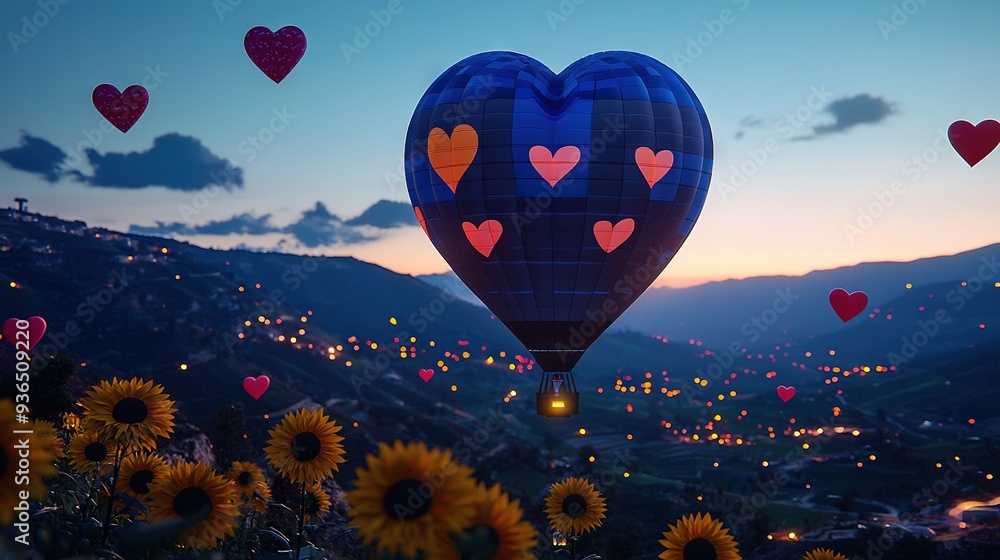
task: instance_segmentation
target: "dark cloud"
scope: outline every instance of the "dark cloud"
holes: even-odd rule
[[[93,186],[134,189],[157,186],[184,191],[196,191],[214,184],[229,190],[243,186],[242,170],[231,166],[228,162],[211,153],[198,139],[176,133],[170,133],[155,138],[151,148],[143,152],[115,153],[98,154],[94,149],[86,149],[87,158],[95,173],[85,181]]]
[[[876,124],[883,121],[890,115],[896,112],[895,104],[891,103],[880,97],[875,97],[868,94],[860,94],[831,102],[824,110],[832,115],[834,119],[834,124],[815,126],[812,135],[805,138],[814,138],[822,135],[846,131],[859,124]]]
[[[315,207],[304,212],[298,221],[286,227],[284,231],[294,236],[299,242],[308,247],[314,247],[344,243],[353,243],[377,239],[377,236],[371,236],[352,226],[347,225],[337,216],[329,212],[323,203],[317,202]]]
[[[30,173],[37,174],[44,178],[48,183],[54,183],[60,179],[61,175],[58,171],[58,166],[66,159],[67,154],[57,147],[44,139],[32,136],[22,130],[18,146],[0,151],[0,159],[12,168]]]
[[[301,244],[311,248],[316,247],[376,240],[383,234],[382,230],[409,225],[418,225],[411,206],[407,203],[380,200],[356,217],[346,221],[329,211],[322,202],[317,202],[314,208],[304,210],[298,220],[283,228],[271,223],[272,214],[267,214],[257,217],[249,213],[240,214],[224,220],[212,221],[198,226],[180,222],[167,223],[158,221],[152,226],[130,225],[129,233],[145,235],[228,235],[232,234],[261,235],[272,233],[287,233]],[[278,249],[291,244],[288,239],[282,239],[278,245]]]
[[[135,189],[158,186],[180,191],[196,191],[214,184],[228,190],[243,187],[243,174],[240,168],[231,166],[228,162],[212,153],[196,138],[175,133],[169,133],[156,138],[148,150],[139,152],[99,154],[93,147],[84,151],[87,161],[93,169],[93,175],[86,175],[68,164],[68,155],[52,143],[22,131],[19,146],[0,151],[0,159],[13,168],[39,175],[52,184],[67,176],[90,186]]]
[[[255,217],[249,213],[243,213],[225,220],[211,221],[205,224],[193,226],[182,222],[166,223],[157,221],[155,226],[142,226],[134,225],[130,226],[129,233],[149,235],[177,234],[184,235],[224,235],[235,234],[258,235],[281,231],[281,229],[270,224],[271,214],[266,214],[260,217]]]
[[[384,229],[418,224],[412,205],[408,203],[385,200],[380,200],[367,209],[361,215],[343,222],[348,226],[359,226],[366,225]]]

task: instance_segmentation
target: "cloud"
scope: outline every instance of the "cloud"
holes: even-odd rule
[[[411,225],[418,225],[412,205],[408,203],[385,200],[380,200],[356,217],[345,221],[345,225],[354,226],[367,225],[383,229]]]
[[[56,146],[41,138],[32,136],[22,130],[18,146],[0,151],[0,159],[12,168],[42,176],[48,183],[55,183],[62,177],[57,168],[66,159],[67,154]]]
[[[167,223],[158,221],[153,226],[131,225],[128,233],[153,236],[234,235],[262,235],[274,233],[288,233],[294,241],[283,238],[276,248],[291,247],[296,240],[299,245],[312,248],[377,240],[389,229],[418,224],[409,203],[380,200],[356,217],[345,221],[329,211],[322,202],[317,202],[315,206],[304,211],[296,221],[284,227],[272,224],[272,214],[265,214],[258,217],[249,212],[235,215],[228,219],[211,221],[201,225],[178,222]]]
[[[99,154],[93,148],[85,150],[87,158],[94,171],[93,176],[87,177],[86,181],[93,186],[120,188],[141,188],[157,186],[184,191],[196,191],[214,184],[229,190],[243,186],[242,170],[232,166],[226,161],[211,153],[198,139],[176,133],[168,133],[154,139],[152,147],[144,152],[114,153]]]
[[[861,94],[831,102],[824,110],[832,115],[835,123],[814,127],[812,135],[800,139],[810,139],[833,133],[846,131],[860,124],[876,124],[883,121],[890,115],[896,112],[895,104],[888,102],[884,99],[867,94]]]
[[[379,236],[372,236],[362,232],[359,228],[347,225],[337,216],[330,213],[322,202],[317,202],[315,207],[304,212],[298,221],[286,227],[283,231],[292,235],[301,243],[309,248],[344,243],[355,243],[377,239]]]
[[[169,133],[155,138],[151,147],[144,152],[112,153],[101,154],[91,147],[83,152],[94,173],[89,176],[74,168],[80,163],[79,159],[71,165],[65,152],[50,142],[22,131],[18,146],[0,151],[0,159],[12,168],[39,175],[51,184],[69,176],[89,186],[136,189],[158,186],[181,191],[196,191],[213,184],[228,190],[243,187],[243,172],[209,151],[198,139],[176,133]]]
[[[180,222],[166,223],[157,221],[155,226],[148,226],[131,225],[128,233],[147,235],[167,235],[171,234],[186,235],[228,235],[232,234],[259,235],[281,231],[281,229],[270,224],[271,213],[256,217],[249,213],[243,213],[225,220],[211,221],[205,224],[193,226]]]

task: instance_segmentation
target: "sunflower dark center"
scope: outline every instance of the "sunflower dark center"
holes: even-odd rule
[[[245,486],[249,485],[252,480],[252,474],[247,471],[243,471],[238,475],[237,480],[240,485]]]
[[[204,518],[210,513],[212,506],[211,500],[207,492],[201,488],[197,487],[189,487],[180,491],[175,497],[173,501],[173,509],[176,514],[182,517],[186,517],[195,516],[200,518]]]
[[[695,538],[688,542],[683,549],[683,560],[717,560],[718,556],[714,545],[706,539],[702,538]]]
[[[310,461],[314,459],[319,455],[321,448],[321,442],[318,436],[311,432],[301,432],[294,437],[291,441],[291,452],[294,457],[300,461]]]
[[[143,422],[148,417],[148,408],[142,400],[134,397],[127,397],[120,400],[113,408],[112,415],[117,422],[129,424],[134,424]]]
[[[102,461],[107,457],[108,453],[107,447],[103,443],[97,442],[92,442],[87,445],[84,450],[84,455],[89,461],[98,462]]]
[[[487,556],[487,558],[493,557],[499,549],[500,545],[500,537],[496,530],[490,525],[481,524],[473,527],[467,531],[479,537],[481,542],[486,545],[481,548],[487,552],[493,552]]]
[[[129,479],[129,488],[134,492],[138,494],[147,494],[150,490],[148,485],[154,480],[154,472],[150,470],[139,470],[132,474],[132,475]]]
[[[579,494],[574,493],[567,496],[562,503],[562,510],[565,515],[575,519],[583,516],[587,510],[587,503],[585,498]]]
[[[404,522],[421,516],[429,510],[432,504],[433,488],[429,485],[417,479],[405,479],[392,484],[385,493],[383,499],[383,506],[387,515],[395,517]]]

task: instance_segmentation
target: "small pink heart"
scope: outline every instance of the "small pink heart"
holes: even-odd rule
[[[243,387],[246,392],[255,399],[259,400],[260,398],[268,388],[270,383],[270,378],[266,375],[260,375],[259,377],[255,378],[251,376],[246,377],[243,381]]]
[[[464,222],[462,225],[466,236],[475,249],[485,257],[489,257],[496,244],[503,232],[502,224],[497,220],[491,219],[485,221],[477,227],[472,222]]]
[[[149,97],[147,89],[140,85],[133,85],[126,88],[124,92],[120,92],[115,86],[108,84],[102,84],[93,89],[92,100],[95,107],[110,123],[124,133],[128,131],[137,121],[147,108]]]
[[[533,166],[539,174],[545,180],[553,187],[578,163],[581,155],[579,148],[572,146],[565,146],[558,149],[554,156],[545,146],[537,145],[529,149],[529,159]]]
[[[787,402],[793,398],[796,392],[795,387],[787,387],[782,385],[777,388],[777,393],[779,397],[783,402]]]
[[[861,291],[850,293],[840,287],[831,291],[829,295],[829,300],[832,307],[836,313],[841,319],[845,323],[858,315],[867,307],[869,300],[867,295]]]
[[[33,316],[27,319],[27,328],[18,328],[18,322],[23,320],[15,318],[11,318],[6,321],[3,326],[3,335],[17,350],[29,351],[36,346],[39,341],[43,338],[47,328],[47,323],[41,316]],[[23,331],[24,334],[18,334]]]
[[[964,120],[954,122],[949,126],[948,133],[949,139],[954,149],[972,168],[994,150],[1000,143],[1000,122],[988,118],[976,125]]]
[[[434,375],[434,370],[430,369],[420,369],[419,374],[420,378],[425,382],[429,382]]]
[[[628,239],[634,231],[634,220],[631,218],[625,218],[613,226],[611,222],[606,220],[595,223],[594,228],[594,234],[599,246],[606,252],[609,253],[614,250]]]
[[[661,179],[662,179],[671,168],[674,161],[674,154],[669,150],[662,150],[654,154],[653,150],[648,147],[638,147],[635,152],[635,161],[651,189]]]
[[[252,62],[266,75],[276,83],[280,83],[296,65],[302,57],[306,49],[306,37],[299,27],[291,26],[286,26],[272,33],[267,27],[259,26],[253,28],[246,33],[244,40],[245,49]]]

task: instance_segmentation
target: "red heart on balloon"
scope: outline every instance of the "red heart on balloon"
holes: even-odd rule
[[[635,159],[636,163],[651,189],[672,167],[674,160],[673,153],[669,150],[662,150],[659,152],[654,152],[650,147],[638,147],[635,152]]]
[[[434,371],[431,369],[420,369],[419,374],[420,378],[425,382],[429,382],[429,381],[434,375]]]
[[[782,385],[777,388],[777,393],[779,397],[783,402],[787,402],[794,397],[796,391],[794,387],[787,387]]]
[[[559,148],[554,155],[545,146],[535,145],[529,151],[529,159],[532,165],[545,181],[554,188],[557,183],[576,166],[580,159],[581,154],[580,149],[575,146],[564,146]]]
[[[840,287],[831,291],[829,295],[829,300],[832,307],[836,313],[841,319],[845,323],[858,315],[867,307],[869,300],[867,295],[861,291],[850,293]]]
[[[121,93],[115,86],[108,84],[102,84],[93,89],[92,100],[95,107],[108,121],[122,132],[127,132],[137,121],[147,108],[149,97],[147,90],[143,86],[137,85],[130,86]]]
[[[267,27],[257,26],[248,31],[244,39],[245,50],[252,61],[258,68],[276,83],[280,83],[296,65],[302,57],[306,49],[306,39],[304,33],[296,26],[286,26],[272,33]]]
[[[464,222],[462,225],[467,238],[476,250],[485,257],[489,257],[503,232],[502,224],[497,220],[489,219],[477,226],[470,222]]]
[[[975,165],[992,152],[1000,143],[1000,122],[988,118],[975,126],[970,122],[962,120],[952,123],[948,130],[948,137],[955,150],[971,167]]]
[[[595,223],[593,231],[598,244],[605,252],[610,253],[622,244],[634,233],[635,223],[632,218],[626,218],[613,225],[610,221],[604,220]]]
[[[268,388],[270,383],[270,378],[266,375],[262,375],[256,378],[249,376],[243,380],[243,387],[246,392],[255,399],[259,400],[260,398]]]
[[[45,333],[47,328],[47,323],[41,316],[33,316],[27,319],[27,328],[18,328],[18,322],[26,320],[11,318],[6,321],[3,326],[3,334],[6,339],[19,350],[30,351],[41,340]],[[18,335],[19,331],[24,331],[25,335]]]

